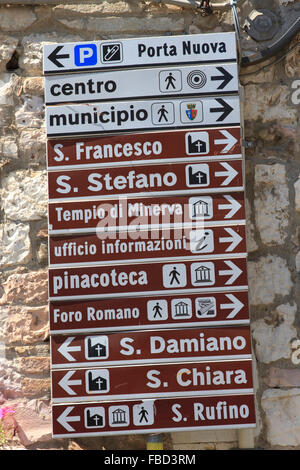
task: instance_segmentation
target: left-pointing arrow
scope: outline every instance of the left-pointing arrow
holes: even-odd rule
[[[65,66],[57,59],[63,59],[68,58],[71,56],[68,54],[59,54],[59,53],[63,48],[65,46],[57,46],[51,53],[48,57],[48,61],[49,60],[55,65],[60,68]]]
[[[59,385],[70,395],[74,395],[78,394],[70,387],[72,386],[81,385],[82,383],[83,382],[79,379],[80,380],[70,380],[73,375],[74,375],[76,371],[68,371],[64,376],[59,382]]]
[[[69,416],[69,415],[72,411],[74,408],[74,406],[68,406],[63,412],[57,419],[58,423],[66,429],[67,431],[72,432],[76,430],[68,423],[71,422],[79,422],[80,420],[80,416]]]
[[[81,351],[81,346],[70,346],[71,343],[74,339],[74,337],[68,337],[58,349],[59,352],[69,361],[75,361],[75,359],[70,353],[70,352]]]
[[[224,121],[229,115],[233,110],[233,109],[226,101],[221,98],[215,98],[215,100],[222,106],[220,107],[214,108],[210,108],[210,112],[215,113],[222,113],[216,120],[217,122]]]
[[[224,89],[233,78],[233,77],[225,68],[221,67],[216,67],[219,72],[223,74],[222,75],[214,76],[211,77],[211,80],[214,81],[222,81],[218,87],[216,88],[219,90],[220,90]]]

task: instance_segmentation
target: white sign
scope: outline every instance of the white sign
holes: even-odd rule
[[[240,125],[240,114],[239,95],[234,96],[197,98],[193,97],[184,99],[180,98],[164,100],[130,101],[120,101],[105,103],[83,104],[52,106],[46,107],[46,124],[48,136],[98,134],[113,132],[119,132],[131,130],[147,130],[173,128],[205,127],[210,126],[236,125]]]
[[[191,66],[160,68],[99,72],[80,74],[45,76],[45,98],[46,104],[53,104],[71,102],[92,102],[125,98],[139,98],[159,96],[191,95],[199,95],[219,93],[229,93],[238,92],[238,72],[236,63],[220,64],[214,65]]]
[[[44,62],[43,67],[45,74],[92,70],[100,70],[112,68],[136,67],[141,66],[153,66],[163,64],[181,64],[195,63],[200,64],[213,62],[236,61],[237,57],[236,40],[234,31],[227,33],[203,34],[136,38],[76,43],[44,44],[43,55]]]

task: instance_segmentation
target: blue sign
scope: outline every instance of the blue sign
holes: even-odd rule
[[[93,66],[97,64],[97,45],[95,44],[82,44],[80,45],[76,45],[74,48],[74,55],[75,65],[80,67],[81,66]]]

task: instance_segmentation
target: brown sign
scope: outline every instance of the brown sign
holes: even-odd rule
[[[182,227],[151,230],[144,230],[137,232],[104,233],[71,236],[49,237],[49,253],[50,265],[60,267],[74,265],[95,265],[99,263],[111,264],[117,261],[121,264],[137,260],[141,258],[157,260],[162,259],[200,259],[204,257],[215,258],[221,254],[230,256],[237,253],[246,253],[246,232],[245,225],[229,226],[223,226],[203,228],[199,223],[199,227],[194,229]]]
[[[251,358],[251,347],[249,326],[239,326],[241,327],[197,329],[179,329],[129,332],[72,336],[56,335],[51,337],[52,368],[91,366],[104,365],[115,365],[143,363],[181,362],[188,359],[193,360]]]
[[[167,328],[174,327],[230,325],[249,323],[248,299],[248,291],[233,291],[228,293],[198,294],[166,295],[159,297],[155,296],[149,297],[122,298],[86,301],[68,302],[50,302],[49,308],[50,324],[50,334],[91,332],[116,331],[135,329]]]
[[[234,390],[243,393],[253,393],[252,370],[252,360],[239,361],[204,362],[198,363],[189,362],[167,364],[145,365],[118,367],[66,370],[52,370],[52,401],[58,403],[115,399],[129,399],[195,395],[208,395],[216,393],[226,395]]]
[[[233,219],[235,222],[245,223],[245,205],[243,192],[228,194],[215,194],[190,196],[135,198],[131,197],[101,201],[83,201],[50,203],[48,208],[49,220],[49,234],[84,233],[99,231],[119,229],[136,230],[136,227],[146,228],[156,226],[163,226],[203,223],[207,226],[222,222],[230,223]]]
[[[183,131],[174,131],[142,133],[123,135],[76,139],[77,140],[63,139],[48,140],[47,149],[48,169],[64,169],[70,167],[100,167],[104,165],[116,165],[125,163],[158,162],[162,164],[162,160],[195,159],[208,160],[241,157],[241,127],[230,127],[228,128],[206,129]]]
[[[190,261],[156,262],[147,263],[143,262],[137,264],[83,267],[71,268],[49,268],[49,292],[50,300],[96,299],[97,298],[130,297],[133,293],[141,295],[151,294],[158,295],[169,293],[196,292],[202,293],[224,291],[237,287],[241,290],[247,289],[247,264],[245,256],[240,258],[228,259]]]
[[[154,195],[206,194],[211,192],[242,191],[243,187],[242,160],[233,160],[228,162],[186,163],[142,165],[135,167],[128,166],[98,169],[88,169],[48,172],[48,188],[50,201],[60,200],[97,199],[128,195],[143,195],[147,193]]]
[[[253,394],[238,395],[198,397],[180,398],[164,398],[155,400],[96,402],[81,404],[53,405],[53,437],[57,438],[66,437],[113,435],[140,433],[163,432],[185,430],[218,429],[227,429],[255,427],[255,406]]]

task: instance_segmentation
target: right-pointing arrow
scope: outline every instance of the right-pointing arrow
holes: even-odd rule
[[[237,232],[229,227],[223,229],[231,236],[227,237],[220,237],[219,240],[220,243],[230,243],[230,244],[226,249],[225,251],[228,252],[233,251],[240,243],[243,239]]]
[[[233,76],[224,68],[220,66],[221,67],[216,67],[217,69],[222,75],[214,76],[211,77],[211,80],[214,81],[221,81],[220,85],[216,88],[219,90],[220,90],[224,89],[233,78]]]
[[[230,276],[228,280],[224,283],[227,285],[230,285],[234,283],[237,278],[242,274],[242,270],[231,261],[224,261],[224,263],[231,269],[225,270],[220,270],[219,273],[220,276]]]
[[[225,219],[229,219],[233,217],[240,208],[242,207],[240,203],[233,198],[232,196],[228,195],[223,195],[223,197],[230,203],[228,204],[219,204],[218,207],[219,210],[225,210],[229,209],[229,211],[224,217]]]
[[[217,122],[224,121],[229,115],[233,110],[233,109],[226,101],[221,98],[215,98],[215,100],[222,106],[220,107],[214,108],[210,108],[210,112],[215,113],[222,113],[216,120]]]
[[[74,406],[68,406],[63,412],[57,419],[58,423],[62,425],[67,431],[72,432],[76,430],[71,426],[70,427],[69,422],[79,422],[80,420],[80,416],[69,416],[69,415],[72,411],[74,408]]]
[[[215,139],[214,142],[215,145],[225,145],[221,152],[223,154],[229,153],[232,148],[238,141],[231,133],[226,130],[220,130],[219,132],[226,138],[224,139]]]
[[[232,310],[228,316],[225,318],[230,319],[231,319],[235,317],[240,311],[244,306],[244,304],[232,294],[226,294],[226,297],[233,303],[226,304],[222,304],[220,305],[221,309],[230,309]]]

